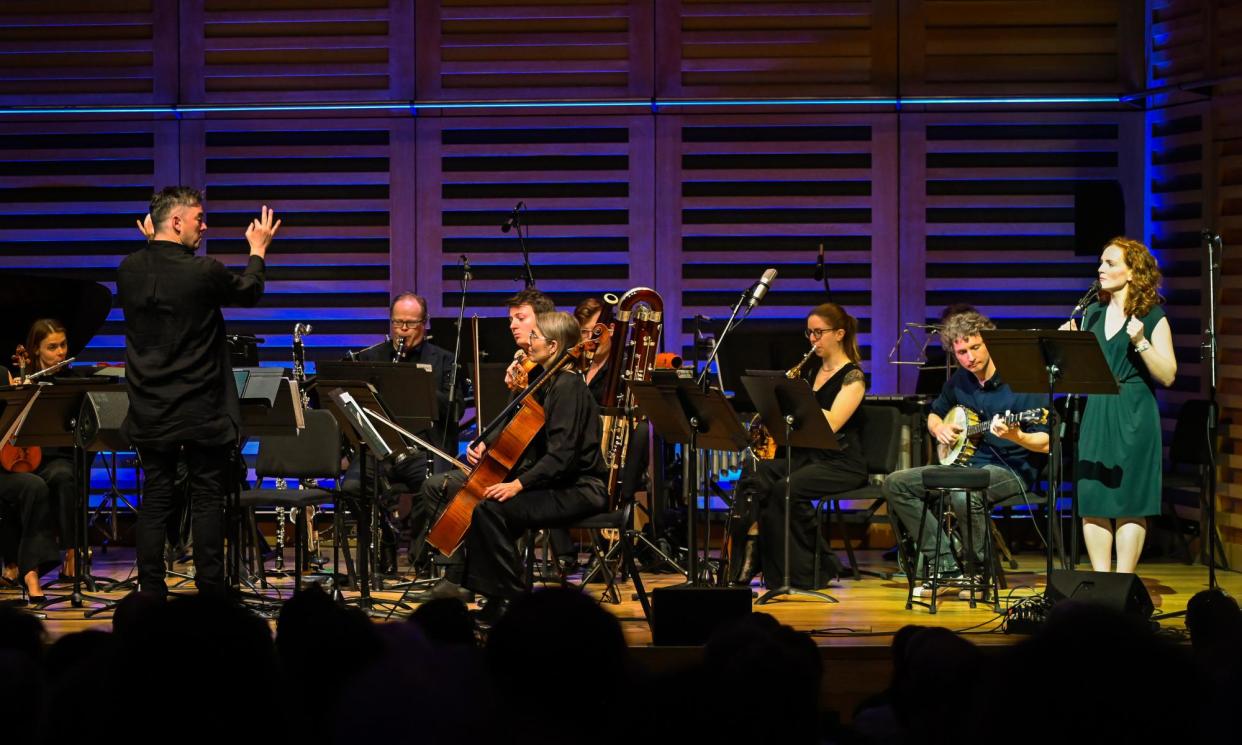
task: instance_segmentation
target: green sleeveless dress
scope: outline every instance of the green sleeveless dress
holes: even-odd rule
[[[1080,515],[1087,517],[1113,518],[1158,515],[1161,511],[1162,469],[1162,442],[1160,417],[1154,392],[1155,384],[1139,354],[1133,348],[1124,326],[1110,339],[1105,332],[1106,304],[1096,303],[1084,316],[1083,328],[1094,333],[1119,384],[1119,395],[1089,395],[1083,416],[1078,445],[1076,472]],[[1158,305],[1141,318],[1147,340],[1151,340],[1155,325],[1166,315]]]

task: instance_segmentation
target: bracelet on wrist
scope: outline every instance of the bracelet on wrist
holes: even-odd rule
[[[1142,339],[1138,344],[1134,345],[1134,349],[1137,353],[1141,353],[1146,351],[1151,348],[1151,343],[1146,339]]]

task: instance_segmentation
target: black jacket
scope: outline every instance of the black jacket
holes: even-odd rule
[[[117,294],[123,311],[126,340],[126,377],[129,394],[129,411],[122,430],[134,445],[169,445],[186,440],[207,445],[235,444],[240,433],[240,409],[227,346],[222,306],[253,306],[263,296],[265,261],[253,255],[241,276],[233,273],[217,260],[194,255],[193,251],[170,241],[153,241],[124,260],[117,271]]]

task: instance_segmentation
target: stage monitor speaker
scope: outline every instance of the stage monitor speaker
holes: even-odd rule
[[[128,450],[130,445],[122,436],[120,430],[128,411],[128,394],[124,389],[115,391],[92,391],[85,394],[79,419],[78,433],[82,447],[89,452]]]
[[[1124,197],[1120,183],[1114,180],[1076,181],[1074,188],[1074,250],[1076,255],[1098,256],[1112,238],[1126,234]]]
[[[1123,613],[1138,615],[1145,619],[1152,615],[1154,608],[1149,594],[1137,574],[1070,570],[1054,570],[1048,584],[1048,597],[1054,604],[1066,600],[1102,605]]]
[[[747,616],[751,611],[752,594],[749,588],[689,587],[667,587],[654,589],[651,594],[652,602],[652,636],[654,645],[692,646],[704,644],[716,629],[727,622]]]

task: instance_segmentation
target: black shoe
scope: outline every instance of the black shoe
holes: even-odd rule
[[[485,628],[489,628],[495,625],[504,615],[508,611],[510,604],[510,600],[503,598],[488,598],[480,611],[476,611],[473,615],[474,619],[477,624]]]
[[[474,602],[475,598],[474,593],[467,589],[447,579],[441,579],[428,593],[428,597],[431,599],[454,598],[468,604]]]
[[[757,555],[757,535],[747,535],[742,551],[741,559],[731,579],[733,585],[748,586],[758,573],[759,569]]]

